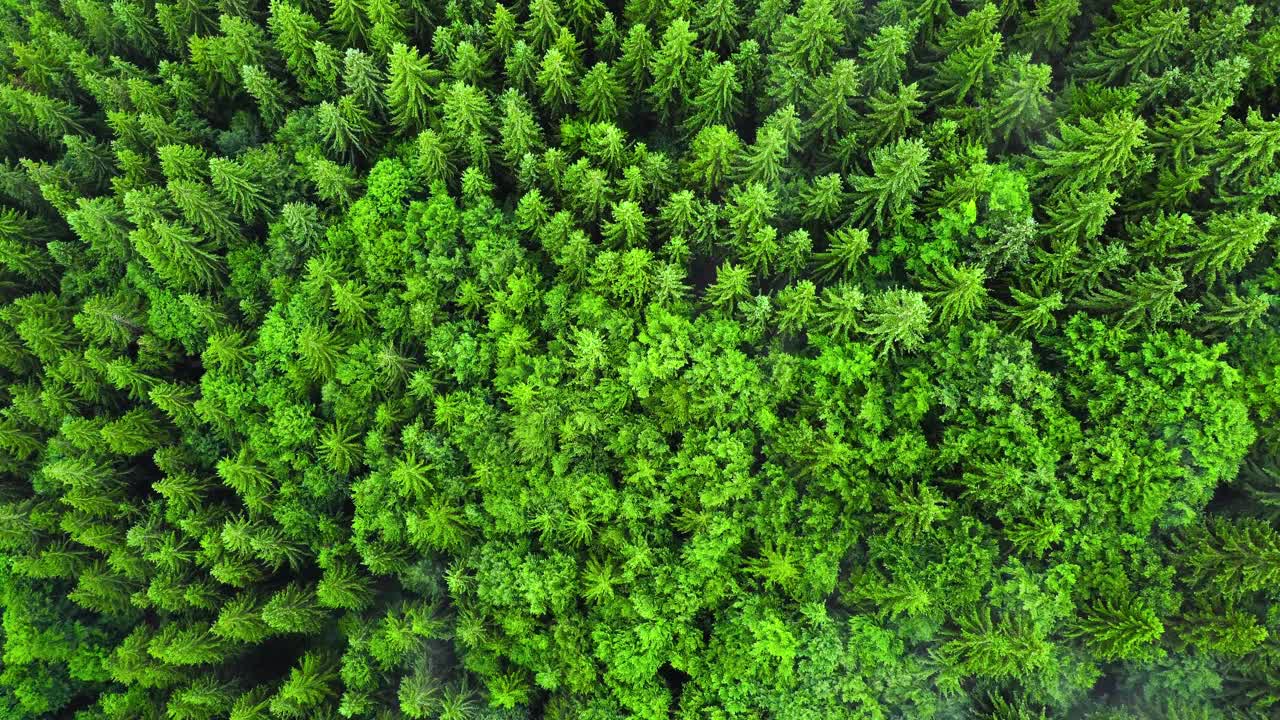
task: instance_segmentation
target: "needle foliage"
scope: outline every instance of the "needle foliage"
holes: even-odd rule
[[[1280,27],[1273,0],[704,0],[0,0],[0,718],[92,720],[892,720],[1260,720],[1280,717]]]

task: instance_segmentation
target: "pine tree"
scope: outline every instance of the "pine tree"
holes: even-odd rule
[[[575,71],[572,64],[559,49],[553,47],[544,55],[536,76],[536,83],[540,93],[541,102],[552,113],[556,115],[564,113],[574,102]]]
[[[69,134],[85,134],[84,120],[78,116],[77,108],[66,101],[11,85],[2,85],[0,89],[0,104],[19,125],[38,137],[52,143]]]
[[[356,610],[363,610],[373,603],[374,591],[368,579],[350,564],[341,563],[325,569],[324,574],[317,586],[317,597],[320,604],[326,608]]]
[[[1268,636],[1268,630],[1259,624],[1257,617],[1251,612],[1228,608],[1225,612],[1216,610],[1208,612],[1190,613],[1182,618],[1176,631],[1183,642],[1218,656],[1243,656],[1255,651]]]
[[[1012,303],[1003,307],[1010,321],[1019,331],[1033,335],[1041,333],[1058,325],[1055,313],[1066,307],[1062,293],[1058,291],[1046,292],[1041,288],[1033,286],[1025,290],[1013,287],[1008,289]]]
[[[314,71],[314,44],[318,38],[321,27],[315,18],[287,0],[272,0],[267,24],[273,38],[273,44],[277,51],[283,56],[290,71],[301,78],[310,77]]]
[[[826,175],[815,177],[800,195],[801,219],[806,222],[819,222],[825,225],[830,223],[844,214],[847,200],[842,177],[835,172]]]
[[[412,672],[402,677],[397,693],[397,698],[400,710],[406,716],[414,720],[424,720],[437,716],[440,709],[441,693],[440,683],[427,667],[421,665]]]
[[[865,296],[858,287],[845,283],[840,283],[836,285],[824,288],[817,317],[822,328],[831,335],[839,339],[847,339],[861,329],[861,320],[865,303]]]
[[[1228,121],[1228,131],[1217,153],[1217,162],[1220,172],[1247,185],[1256,182],[1274,167],[1274,158],[1280,150],[1280,119],[1264,120],[1260,111],[1251,107],[1244,122]]]
[[[1198,104],[1189,108],[1173,108],[1160,116],[1152,130],[1152,147],[1172,158],[1175,170],[1182,168],[1196,159],[1197,155],[1213,145],[1219,133],[1227,108],[1226,100],[1216,100]]]
[[[127,456],[138,455],[162,445],[168,438],[169,432],[152,410],[145,408],[135,408],[104,426],[101,431],[101,435],[106,445],[112,452]]]
[[[327,328],[316,325],[309,325],[298,334],[296,348],[301,366],[314,378],[324,380],[332,378],[337,366],[340,353],[339,337]]]
[[[939,266],[922,284],[926,290],[925,296],[936,310],[938,318],[943,325],[959,324],[977,316],[984,308],[988,300],[988,292],[985,286],[986,274],[981,266],[967,264]]]
[[[856,115],[851,101],[860,94],[861,79],[858,67],[853,60],[843,59],[835,62],[828,74],[814,78],[804,101],[810,117],[806,122],[806,134],[816,137],[826,145],[853,128]]]
[[[365,0],[365,10],[371,24],[369,39],[370,48],[381,55],[390,55],[397,45],[408,45],[411,39],[409,33],[412,20],[405,5],[395,0]]]
[[[619,203],[614,203],[611,208],[612,220],[605,222],[602,227],[602,237],[613,247],[639,247],[646,243],[648,239],[647,219],[642,209],[637,203],[630,201],[623,201]]]
[[[745,264],[752,273],[759,273],[767,275],[773,267],[780,250],[776,229],[771,226],[765,225],[756,229],[739,248],[739,253]]]
[[[263,211],[269,208],[269,202],[263,190],[255,181],[254,174],[250,169],[240,162],[223,158],[211,158],[209,162],[210,179],[214,188],[232,207],[239,215],[247,220],[251,220]]]
[[[1119,604],[1104,600],[1093,607],[1069,632],[1070,636],[1082,638],[1092,651],[1104,659],[1129,659],[1140,658],[1151,652],[1150,646],[1157,641],[1164,632],[1164,627],[1154,611],[1139,602]]]
[[[247,448],[241,448],[235,458],[223,458],[217,462],[216,469],[223,482],[235,491],[250,509],[261,506],[269,496],[273,488],[271,479],[265,470],[254,461]]]
[[[542,151],[544,147],[544,141],[542,129],[535,118],[532,110],[524,96],[514,91],[508,91],[501,99],[503,115],[499,130],[504,158],[509,165],[515,166],[524,158]],[[428,177],[435,179],[442,179],[446,178],[447,158],[442,157],[443,149],[431,153],[432,160],[431,165],[432,172]],[[433,134],[427,137],[434,137],[433,131],[424,131]],[[422,141],[420,135],[420,153]]]
[[[559,18],[560,10],[555,0],[532,0],[529,4],[529,15],[522,28],[523,38],[536,53],[545,53],[559,33],[561,28]]]
[[[161,30],[144,5],[128,0],[113,0],[111,7],[112,14],[122,29],[125,37],[136,51],[149,58],[155,59],[162,42]]]
[[[1242,269],[1270,233],[1277,219],[1269,213],[1252,211],[1244,213],[1216,213],[1209,216],[1205,231],[1195,236],[1196,247],[1179,254],[1193,273],[1206,273],[1211,277],[1225,277]]]
[[[1111,111],[1098,120],[1086,117],[1081,119],[1078,125],[1061,123],[1059,136],[1050,138],[1049,145],[1035,148],[1035,155],[1039,158],[1042,168],[1038,174],[1060,189],[1087,189],[1134,170],[1137,166],[1146,131],[1146,123],[1142,118]]]
[[[918,117],[924,110],[924,102],[920,100],[921,92],[917,84],[899,86],[897,95],[892,95],[881,89],[877,89],[874,95],[867,100],[868,111],[860,124],[860,132],[871,140],[871,144],[878,146],[890,140],[900,140],[911,130],[922,124]]]
[[[167,178],[171,181],[180,181],[199,182],[207,179],[207,157],[203,148],[185,144],[164,145],[157,148],[157,155],[160,160],[162,170]]]
[[[343,85],[359,109],[374,120],[383,117],[385,110],[383,89],[385,85],[385,78],[373,57],[354,48],[348,48],[343,56]]]
[[[221,243],[230,244],[241,238],[241,231],[231,217],[231,212],[226,203],[214,195],[211,188],[206,184],[200,182],[185,180],[172,180],[167,186],[169,198],[180,211],[184,219],[194,227]]]
[[[151,387],[147,396],[155,406],[167,415],[169,419],[185,430],[193,426],[199,420],[195,410],[196,394],[191,387],[176,383],[157,383]]]
[[[333,154],[342,157],[353,157],[366,154],[365,145],[367,137],[374,131],[374,125],[352,96],[343,96],[336,105],[324,101],[316,108],[316,118],[322,137]]]
[[[342,43],[349,47],[363,45],[368,32],[370,23],[361,4],[358,0],[329,0],[330,11],[327,23],[329,29],[341,38]]]
[[[348,430],[341,423],[336,423],[325,430],[321,435],[319,446],[319,455],[322,461],[331,469],[340,475],[346,475],[361,462],[362,450],[359,443],[360,434]]]
[[[348,166],[338,164],[323,158],[312,158],[305,164],[307,176],[314,187],[316,195],[322,200],[334,203],[341,207],[351,204],[360,188],[360,182],[353,174]]]
[[[674,115],[677,107],[683,103],[693,85],[695,58],[694,53],[697,34],[691,30],[687,21],[682,18],[672,22],[664,32],[660,44],[653,56],[651,70],[653,81],[648,90],[653,107],[664,121]],[[626,48],[624,44],[624,63],[626,59]]]
[[[750,290],[752,279],[750,271],[744,267],[736,266],[731,263],[727,262],[718,267],[715,282],[707,288],[705,299],[713,306],[723,311],[731,311],[736,303],[751,298]]]
[[[47,282],[53,276],[54,268],[53,260],[44,249],[26,239],[32,237],[33,233],[17,221],[18,215],[0,216],[0,265],[31,282],[42,284]],[[11,225],[4,220],[14,219]]]
[[[984,88],[995,71],[997,59],[1002,49],[1002,36],[998,33],[990,33],[984,37],[961,45],[951,50],[933,69],[933,81],[934,95],[941,99],[949,99],[960,102],[971,94],[984,94]],[[994,8],[989,3],[983,7]],[[975,10],[971,15],[980,12]]]
[[[814,276],[818,279],[828,282],[850,280],[855,273],[858,265],[870,247],[868,231],[860,228],[844,227],[829,235],[827,249],[817,255]]]
[[[567,4],[567,13],[570,25],[576,36],[588,36],[605,10],[605,4],[600,0],[569,0]]]
[[[287,718],[302,718],[311,716],[314,709],[333,699],[336,693],[333,683],[339,678],[336,664],[331,657],[316,652],[306,652],[298,665],[291,670],[288,678],[270,700],[270,711],[277,716]]]
[[[1008,57],[998,70],[1000,78],[994,92],[994,100],[990,114],[990,120],[996,129],[1001,131],[1005,140],[1015,135],[1024,142],[1034,132],[1038,132],[1051,112],[1048,96],[1053,72],[1048,65],[1032,63],[1030,54],[1016,54]]]
[[[1225,297],[1207,297],[1203,304],[1204,310],[1200,318],[1211,325],[1224,326],[1231,329],[1255,327],[1270,311],[1276,301],[1275,296],[1265,293],[1242,296],[1233,288],[1228,290]]]
[[[529,44],[522,40],[518,40],[505,58],[503,67],[508,90],[527,94],[532,93],[540,59]]]
[[[779,308],[778,315],[778,326],[780,331],[786,334],[797,335],[803,332],[817,315],[818,307],[816,287],[811,281],[803,280],[783,288],[777,295]]]
[[[1185,567],[1191,582],[1212,584],[1218,591],[1229,597],[1237,597],[1244,593],[1254,592],[1273,586],[1280,574],[1280,535],[1263,521],[1242,518],[1233,520],[1221,519],[1210,520],[1200,527],[1193,528],[1178,540],[1177,546],[1185,562]]]
[[[238,696],[234,683],[219,680],[212,676],[203,676],[192,681],[184,687],[173,692],[165,706],[167,716],[176,720],[209,720],[220,715],[225,708]]]
[[[736,133],[721,124],[703,128],[693,140],[691,151],[692,157],[686,171],[688,177],[703,188],[705,192],[710,193],[719,189],[723,181],[730,176],[741,150],[741,143]]]
[[[406,518],[406,525],[412,538],[416,545],[437,552],[451,552],[462,546],[466,538],[466,529],[465,520],[461,511],[451,503],[437,498],[417,513]],[[585,336],[579,336],[575,353],[579,363],[590,354],[583,352],[583,340]]]
[[[741,113],[742,107],[741,95],[742,87],[737,78],[737,71],[732,62],[723,62],[714,66],[702,76],[692,102],[692,114],[686,122],[686,126],[691,132],[700,130],[711,125],[728,125]]]
[[[594,28],[594,51],[597,58],[601,61],[613,62],[617,60],[618,54],[623,38],[617,19],[612,11],[606,9],[601,15]]]
[[[705,37],[710,46],[721,51],[731,51],[737,43],[741,21],[741,14],[736,0],[711,0],[697,6],[693,28],[701,37]]]
[[[223,263],[213,250],[210,243],[199,237],[191,228],[175,223],[157,222],[147,229],[135,231],[130,234],[130,239],[138,253],[143,256],[160,277],[173,287],[181,289],[190,288],[207,288],[216,285],[224,272]]]
[[[760,231],[774,222],[778,207],[777,195],[761,183],[751,183],[747,185],[735,185],[730,194],[728,209],[728,221],[732,236],[732,241],[739,246],[744,246]]]
[[[853,176],[850,181],[854,191],[855,218],[864,218],[869,215],[878,227],[884,227],[890,219],[903,213],[911,207],[913,199],[928,178],[930,153],[924,143],[918,140],[899,139],[894,145],[881,147],[871,153],[872,174],[868,176]]]
[[[645,23],[637,23],[631,26],[622,44],[622,53],[617,62],[617,68],[625,87],[632,93],[638,93],[639,89],[650,86],[655,50],[651,32]]]
[[[845,29],[836,14],[832,0],[803,0],[796,14],[787,16],[774,35],[773,40],[776,47],[776,55],[784,64],[803,70],[810,76],[816,76],[826,71],[834,59],[836,49],[842,44]]]
[[[1057,53],[1065,46],[1072,33],[1072,23],[1081,11],[1079,0],[1046,0],[1036,4],[1026,19],[1019,28],[1016,37],[1021,47],[1028,50],[1046,53]]]
[[[902,79],[907,67],[906,56],[911,46],[913,31],[901,25],[888,25],[879,28],[874,35],[868,37],[859,54],[859,62],[869,91],[880,90],[902,84]]]
[[[166,623],[151,641],[148,651],[154,657],[168,664],[182,666],[207,664],[221,662],[227,657],[229,650],[225,643],[211,633],[208,625],[196,624],[181,628],[179,623]]]
[[[431,116],[432,101],[435,97],[435,86],[441,73],[431,67],[428,58],[420,57],[417,50],[398,43],[392,48],[388,58],[388,78],[386,90],[386,103],[391,113],[392,120],[401,131],[412,131],[423,129]]]
[[[756,141],[743,152],[738,175],[747,182],[761,184],[775,189],[788,175],[787,163],[800,141],[800,123],[793,106],[788,105],[771,114],[756,133]]]
[[[923,341],[924,334],[928,329],[931,310],[920,293],[903,289],[896,289],[883,292],[871,298],[866,311],[864,329],[882,355],[914,351]]]
[[[211,627],[211,633],[227,640],[253,644],[260,643],[273,634],[273,629],[262,620],[260,603],[253,595],[243,592],[221,606],[217,619]]]
[[[290,584],[276,593],[261,609],[261,620],[273,630],[284,633],[293,633],[314,634],[322,628],[326,614],[319,604],[314,590],[297,584]]]
[[[1183,306],[1177,295],[1187,286],[1182,272],[1175,267],[1152,267],[1138,272],[1131,280],[1127,280],[1123,289],[1105,288],[1084,298],[1081,303],[1084,307],[1118,314],[1121,322],[1130,326],[1145,323],[1152,325],[1172,320],[1181,310]]]
[[[1107,221],[1114,214],[1116,202],[1119,198],[1120,193],[1107,187],[1083,192],[1077,191],[1063,192],[1056,196],[1053,203],[1045,210],[1048,217],[1044,232],[1059,241],[1082,242],[1095,239],[1101,234]]]
[[[1188,33],[1190,13],[1187,7],[1174,10],[1158,9],[1134,18],[1132,26],[1121,25],[1090,46],[1080,68],[1087,76],[1099,78],[1109,83],[1122,76],[1126,78],[1159,66],[1183,41]]]
[[[625,92],[623,85],[619,82],[613,69],[608,63],[598,62],[585,74],[577,90],[577,104],[588,119],[594,122],[608,122],[617,120],[621,108]]]

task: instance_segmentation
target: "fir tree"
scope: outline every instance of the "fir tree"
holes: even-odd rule
[[[872,298],[868,303],[865,321],[865,331],[883,354],[912,351],[921,343],[929,322],[930,309],[920,293],[900,289],[887,291]]]
[[[417,50],[403,45],[394,45],[388,57],[388,77],[386,89],[386,100],[393,122],[403,131],[412,131],[424,127],[430,115],[431,101],[434,97],[434,84],[438,81],[439,71],[432,68],[428,58],[420,57]]]
[[[913,198],[928,177],[930,152],[921,141],[900,139],[896,144],[875,150],[871,156],[872,175],[866,176],[856,176],[851,179],[856,207],[855,216],[861,218],[869,216],[881,228],[894,216],[901,214],[909,208]]]
[[[1071,631],[1075,636],[1080,637],[1098,653],[1100,657],[1108,659],[1137,658],[1149,651],[1149,646],[1160,638],[1164,631],[1164,626],[1152,610],[1138,603],[1120,605],[1107,601],[1102,601]]]

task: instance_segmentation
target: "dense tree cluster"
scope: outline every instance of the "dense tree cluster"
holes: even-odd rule
[[[1280,717],[1280,24],[1274,0],[880,0],[0,0],[0,717],[93,720],[567,720],[930,719],[1257,720]]]

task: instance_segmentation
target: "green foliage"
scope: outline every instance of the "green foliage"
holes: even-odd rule
[[[880,0],[428,2],[424,0],[0,0],[0,718],[97,720],[480,719],[1268,718],[1276,714],[1280,501],[1278,275],[1280,28],[1268,3]]]

